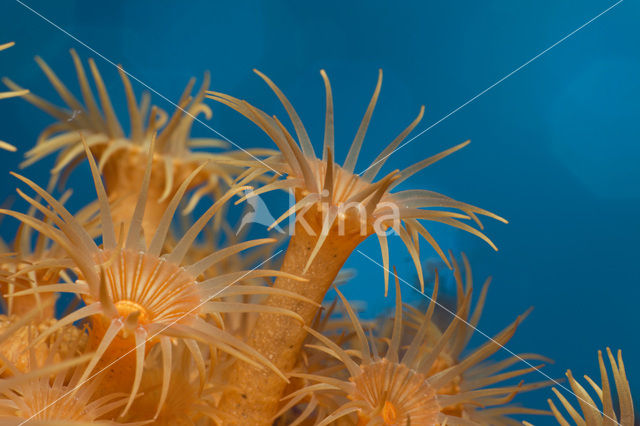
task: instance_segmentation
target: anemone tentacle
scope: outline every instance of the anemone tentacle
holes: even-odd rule
[[[21,292],[27,289],[36,290],[40,287],[57,283],[61,276],[65,276],[65,268],[72,266],[63,259],[65,255],[63,249],[44,234],[23,223],[18,229],[12,243],[6,243],[0,240],[0,292],[3,297],[3,306],[7,315],[21,315],[29,311],[35,306],[42,311],[42,317],[53,317],[54,304],[47,304],[47,311],[43,306],[47,299],[56,299],[57,295],[50,292],[42,293],[38,292],[25,295]],[[91,203],[76,213],[76,218],[90,234],[95,235],[95,204]],[[26,216],[37,218],[42,218],[42,214],[31,205]],[[71,194],[69,190],[60,197],[60,201],[63,205]],[[16,191],[23,196],[27,196],[18,189]],[[50,218],[44,218],[45,222],[50,223]]]
[[[0,92],[0,100],[15,97],[22,96],[26,95],[30,91],[22,89],[23,90],[14,90],[6,92]],[[7,142],[0,140],[0,149],[13,152],[17,151],[16,147]],[[0,51],[7,49],[15,45],[15,42],[7,42],[9,43],[0,44]]]
[[[598,360],[601,377],[601,386],[586,375],[584,377],[598,397],[594,400],[583,386],[573,376],[570,369],[566,373],[569,384],[578,401],[582,416],[560,392],[555,387],[551,389],[576,425],[595,426],[612,425],[631,426],[635,424],[634,406],[630,389],[620,349],[615,358],[610,349],[606,347],[607,357],[613,374],[614,386],[611,386],[603,357],[602,351],[598,351]],[[558,423],[564,426],[571,424],[554,403],[552,399],[547,399],[548,403]],[[616,408],[612,395],[612,391],[615,386],[618,401],[618,405]]]

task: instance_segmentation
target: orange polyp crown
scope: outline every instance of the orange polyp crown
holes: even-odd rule
[[[389,401],[385,401],[382,411],[382,418],[386,425],[395,425],[397,417],[397,412],[395,406]]]
[[[129,300],[121,300],[115,303],[115,307],[119,315],[126,319],[131,313],[139,312],[138,323],[143,324],[147,323],[151,318],[147,311],[144,307],[137,303]]]

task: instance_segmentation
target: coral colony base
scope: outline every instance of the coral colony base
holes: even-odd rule
[[[611,383],[602,353],[598,354],[601,384],[585,376],[586,389],[567,371],[568,385],[536,378],[547,359],[534,353],[491,359],[511,339],[526,313],[477,348],[469,348],[470,339],[480,319],[490,280],[486,281],[474,303],[472,270],[466,256],[446,255],[428,230],[429,222],[440,222],[473,234],[495,247],[482,230],[481,216],[507,222],[493,213],[425,189],[393,190],[414,174],[464,147],[468,141],[375,180],[389,156],[420,122],[424,108],[360,175],[353,172],[381,89],[382,72],[344,163],[335,159],[333,99],[328,75],[321,70],[326,92],[325,129],[321,155],[316,155],[313,143],[290,101],[268,77],[256,71],[281,101],[293,125],[293,135],[281,121],[244,101],[209,89],[208,73],[194,95],[191,80],[171,116],[151,103],[147,93],[138,100],[125,71],[119,69],[128,108],[129,135],[123,131],[96,63],[89,59],[90,78],[78,54],[71,52],[83,101],[79,100],[40,58],[35,59],[66,106],[61,108],[4,79],[10,91],[0,93],[0,98],[20,96],[55,119],[25,156],[25,167],[56,151],[58,155],[47,189],[15,172],[16,192],[29,204],[26,213],[4,208],[0,213],[20,221],[14,240],[0,245],[0,286],[5,314],[0,317],[0,425],[145,424],[172,425],[493,425],[530,424],[540,415],[552,416],[562,425],[634,425],[633,403],[621,353],[605,352],[614,379]],[[338,290],[340,268],[357,246],[373,234],[379,239],[384,270],[380,276],[380,296],[389,294],[389,282],[394,282],[395,312],[375,321],[361,322],[356,307]],[[224,104],[251,120],[275,143],[275,150],[230,151],[224,141],[190,138],[191,127],[197,114],[212,115],[205,97]],[[272,222],[271,229],[288,219],[295,230],[287,242],[280,238],[247,239],[247,228],[237,233],[228,213],[232,203],[253,202],[262,193],[279,190],[293,193],[296,203]],[[403,304],[398,276],[391,272],[387,237],[393,233],[401,239],[413,261],[428,305]],[[88,161],[97,196],[74,214],[64,206],[71,195],[65,188],[68,175],[83,161]],[[430,281],[423,278],[421,242],[423,238],[447,266]],[[523,407],[516,402],[520,393],[550,387],[549,410]],[[454,307],[442,309],[441,274],[452,274],[457,288]],[[72,301],[53,309],[60,293],[70,293]],[[327,292],[333,288],[339,297],[327,302]],[[1,141],[0,148],[13,151],[13,145]],[[568,401],[575,397],[579,410]]]

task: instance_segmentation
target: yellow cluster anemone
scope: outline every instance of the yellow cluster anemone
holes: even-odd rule
[[[375,233],[380,239],[384,263],[388,267],[387,231],[390,227],[403,239],[420,273],[419,248],[419,236],[429,242],[447,264],[447,258],[431,235],[419,221],[424,220],[440,222],[465,230],[482,238],[495,249],[495,245],[481,232],[459,220],[472,219],[482,228],[478,215],[483,215],[505,222],[503,218],[485,210],[432,191],[422,190],[409,190],[392,193],[391,190],[418,172],[468,145],[467,141],[416,163],[401,171],[395,170],[374,183],[376,177],[390,155],[421,121],[424,111],[422,106],[416,119],[393,140],[363,172],[355,174],[355,168],[380,91],[382,82],[382,71],[380,70],[375,90],[343,165],[337,164],[334,159],[334,124],[332,91],[327,74],[321,71],[326,91],[325,131],[322,158],[317,157],[307,132],[295,109],[281,90],[265,74],[255,71],[275,93],[285,108],[293,124],[298,140],[294,138],[276,116],[271,116],[242,100],[217,92],[209,91],[207,96],[236,110],[260,127],[277,145],[280,154],[254,164],[246,173],[244,179],[248,181],[263,173],[273,171],[285,177],[251,192],[245,198],[276,190],[289,190],[295,193],[296,204],[277,219],[273,226],[296,213],[296,223],[307,233],[317,237],[303,270],[307,271],[327,239],[337,238],[360,241]],[[448,211],[443,209],[458,209],[461,213]]]
[[[89,58],[89,68],[99,95],[99,101],[95,98],[84,65],[73,48],[70,52],[75,66],[84,104],[75,97],[44,60],[36,56],[36,61],[66,105],[67,109],[58,107],[33,94],[29,94],[25,99],[58,120],[42,132],[35,147],[26,153],[26,159],[22,166],[27,166],[57,151],[61,152],[51,173],[58,174],[82,161],[85,156],[81,141],[83,137],[97,156],[102,170],[112,157],[123,151],[127,154],[113,161],[129,161],[127,157],[144,150],[157,131],[157,154],[164,156],[163,161],[168,162],[182,160],[187,162],[202,161],[204,155],[199,157],[189,150],[193,146],[227,147],[227,143],[217,139],[194,139],[189,136],[192,124],[197,115],[204,113],[207,118],[211,116],[211,110],[201,102],[210,79],[206,72],[201,88],[193,98],[192,93],[195,80],[191,79],[178,103],[179,107],[169,120],[168,114],[156,106],[150,107],[150,97],[145,93],[141,100],[137,100],[127,73],[120,66],[119,70],[127,100],[131,130],[129,135],[125,134],[114,109],[102,76],[94,60]],[[21,88],[11,80],[5,77],[5,84],[16,91]]]
[[[304,280],[291,274],[274,270],[258,269],[230,272],[201,281],[197,278],[213,265],[245,249],[274,241],[268,239],[248,241],[214,252],[194,264],[186,265],[182,263],[186,252],[202,229],[228,199],[245,188],[233,188],[209,208],[178,241],[170,253],[161,254],[172,217],[190,182],[201,169],[196,169],[181,185],[163,215],[149,246],[145,245],[141,223],[145,207],[151,171],[150,160],[147,166],[140,194],[129,225],[126,240],[118,243],[107,197],[94,159],[86,147],[100,205],[102,247],[98,245],[61,203],[29,179],[16,175],[49,204],[49,208],[21,192],[22,197],[49,219],[52,225],[21,213],[5,210],[1,212],[15,217],[54,240],[66,250],[69,260],[60,262],[63,267],[71,263],[79,278],[75,283],[43,286],[17,293],[21,295],[36,292],[69,292],[81,296],[86,306],[67,315],[41,335],[37,341],[66,325],[91,317],[91,339],[96,352],[83,374],[81,382],[87,379],[99,362],[108,367],[119,362],[120,369],[110,368],[108,376],[114,381],[130,382],[130,376],[116,377],[114,372],[123,373],[122,369],[133,368],[133,383],[125,414],[133,402],[141,382],[145,355],[151,346],[159,341],[166,361],[162,396],[158,406],[163,405],[167,395],[172,343],[171,338],[182,338],[198,361],[203,358],[194,340],[204,341],[208,345],[229,353],[259,368],[269,367],[285,381],[283,374],[266,358],[245,343],[201,318],[205,314],[219,315],[224,312],[250,311],[292,316],[301,322],[299,315],[282,309],[259,305],[225,302],[218,300],[225,296],[244,294],[274,294],[308,302],[307,298],[281,290],[251,286],[232,286],[238,281],[257,277],[282,276],[296,280]]]
[[[25,212],[3,204],[0,214],[20,221],[13,240],[0,241],[0,292],[4,301],[0,315],[0,425],[77,425],[300,426],[517,425],[543,414],[561,424],[633,426],[635,419],[630,383],[620,354],[599,353],[601,385],[585,376],[592,393],[568,372],[567,388],[541,370],[550,359],[534,353],[516,353],[506,348],[528,311],[491,338],[478,329],[491,279],[476,292],[468,257],[447,256],[428,229],[435,221],[474,234],[496,248],[484,233],[480,216],[507,222],[491,212],[426,189],[403,189],[399,186],[420,171],[468,145],[468,141],[378,178],[386,161],[420,123],[425,107],[361,173],[355,170],[381,89],[382,71],[344,162],[336,162],[332,87],[325,72],[321,71],[327,97],[322,155],[316,155],[311,139],[290,101],[270,79],[258,72],[282,103],[294,127],[292,132],[277,118],[236,97],[209,90],[209,74],[196,90],[191,79],[171,116],[152,104],[148,93],[136,98],[128,72],[119,69],[131,130],[125,132],[95,61],[84,62],[71,50],[81,94],[77,98],[42,59],[35,59],[65,106],[57,106],[4,79],[11,92],[0,93],[0,99],[19,95],[57,120],[41,132],[34,147],[26,152],[24,167],[57,152],[47,189],[17,173],[18,195],[28,204]],[[430,302],[403,303],[399,278],[395,272],[395,309],[363,322],[364,308],[358,300],[347,300],[340,286],[357,277],[341,269],[358,244],[375,234],[380,244],[384,273],[379,282],[387,296],[391,272],[388,237],[397,233],[415,265],[421,294]],[[231,151],[225,141],[191,137],[192,126],[198,116],[211,117],[205,96],[232,108],[260,127],[274,141],[277,150],[254,149]],[[275,190],[292,191],[295,201],[257,240],[253,198]],[[96,195],[71,212],[68,178],[77,165],[87,160]],[[439,271],[426,281],[423,273],[424,241],[438,254],[453,276],[452,286],[441,285]],[[557,400],[548,400],[550,410],[518,405],[519,394],[553,385]],[[579,407],[574,408],[560,388],[576,396]],[[478,346],[472,344],[476,330],[488,340]],[[281,233],[280,224],[289,219],[291,234]],[[334,287],[338,297],[328,304],[325,295]],[[231,201],[247,202],[242,212]],[[530,380],[537,373],[550,380]]]
[[[0,333],[0,358],[2,366],[0,370],[0,424],[15,425],[27,423],[50,426],[64,424],[84,425],[98,419],[116,407],[109,404],[117,399],[123,400],[118,406],[127,402],[123,395],[117,395],[101,400],[90,400],[95,387],[94,383],[80,391],[77,396],[68,400],[61,404],[56,404],[61,396],[69,392],[75,385],[84,365],[92,356],[84,350],[86,343],[86,336],[74,327],[64,327],[57,332],[55,337],[36,345],[28,343],[39,336],[47,325],[41,320],[42,308],[34,308],[19,318],[14,316],[3,321]]]
[[[382,75],[380,71],[376,88],[344,163],[340,165],[334,161],[334,124],[332,91],[327,75],[322,71],[326,92],[325,128],[322,158],[317,157],[308,134],[297,113],[282,91],[265,75],[256,71],[277,95],[292,121],[297,141],[276,116],[269,115],[245,101],[219,92],[209,91],[207,96],[236,110],[260,127],[276,144],[280,153],[262,161],[253,162],[237,180],[240,185],[273,171],[282,177],[245,195],[241,200],[275,190],[289,190],[295,194],[296,203],[277,219],[272,227],[295,213],[295,231],[289,243],[282,270],[300,273],[311,282],[305,287],[284,278],[276,281],[277,288],[304,294],[319,304],[343,265],[354,249],[369,236],[376,234],[379,240],[385,269],[389,267],[388,233],[392,230],[399,235],[409,252],[416,267],[422,288],[424,284],[420,256],[420,239],[424,238],[448,264],[446,257],[438,244],[421,221],[435,221],[461,229],[481,237],[495,249],[495,245],[482,232],[462,220],[474,220],[482,228],[478,215],[483,215],[505,222],[500,216],[432,191],[422,190],[390,191],[414,174],[467,145],[468,141],[418,162],[401,171],[395,170],[375,182],[375,178],[388,157],[420,122],[424,111],[422,107],[417,118],[388,145],[364,172],[356,175],[355,167],[381,89]],[[284,318],[275,319],[265,314],[259,319],[247,342],[269,358],[278,359],[280,369],[291,370],[307,332]],[[246,366],[238,364],[234,381],[243,389],[237,397],[223,400],[223,404],[230,404],[240,417],[246,415],[246,406],[253,403],[240,395],[263,393],[260,399],[270,399],[261,418],[269,418],[277,409],[277,395],[283,392],[283,384],[274,376],[261,375],[261,382],[255,379],[256,373]],[[301,315],[308,326],[316,314],[317,307],[270,296],[264,304],[291,310]],[[388,274],[385,272],[385,294],[388,287]],[[279,327],[272,327],[272,321],[280,321]],[[246,418],[247,422],[257,422],[256,418]]]
[[[97,159],[112,201],[120,199],[114,214],[125,219],[130,216],[144,171],[139,165],[144,164],[147,151],[152,139],[155,139],[152,183],[150,187],[149,208],[143,222],[143,227],[152,229],[181,183],[204,162],[208,164],[193,178],[189,189],[202,185],[193,204],[205,194],[223,195],[224,188],[231,185],[233,175],[241,172],[232,165],[233,160],[253,156],[247,151],[212,153],[200,149],[229,149],[229,144],[224,140],[208,138],[194,138],[190,136],[192,126],[198,115],[203,114],[207,118],[211,117],[211,109],[202,102],[210,82],[209,73],[205,73],[201,87],[192,95],[195,79],[191,79],[179,100],[175,111],[170,117],[165,111],[155,106],[150,107],[150,96],[145,93],[140,100],[136,99],[128,74],[119,66],[119,71],[126,96],[131,129],[128,136],[123,130],[113,106],[102,76],[95,62],[89,58],[89,68],[100,100],[95,99],[84,65],[73,48],[71,52],[82,94],[83,102],[76,98],[44,60],[36,56],[36,61],[67,107],[61,108],[31,93],[23,95],[25,99],[57,120],[40,134],[36,146],[27,152],[22,167],[30,165],[55,152],[60,152],[52,172],[53,182],[66,177],[85,158],[82,140],[86,141]],[[5,77],[4,83],[13,90],[21,90],[20,86]]]
[[[126,394],[111,394],[98,398],[93,398],[99,385],[99,380],[94,380],[79,386],[84,363],[88,362],[89,354],[69,358],[61,365],[57,346],[62,343],[59,337],[50,347],[46,357],[41,358],[32,347],[29,351],[29,362],[24,366],[8,364],[9,369],[14,371],[17,377],[33,376],[27,379],[0,389],[0,423],[17,425],[26,423],[46,426],[63,425],[116,424],[108,419],[110,413],[114,417],[114,410],[126,404]],[[43,371],[35,375],[29,373],[40,371]],[[78,337],[77,333],[71,332]]]
[[[445,307],[443,316],[454,315],[461,325],[454,330],[445,341],[440,353],[430,370],[431,374],[439,373],[465,360],[465,353],[469,351],[469,343],[479,324],[491,281],[491,276],[484,281],[474,309],[462,309],[467,299],[472,300],[474,284],[472,269],[466,255],[461,253],[462,265],[450,252],[450,258],[456,290],[456,305],[455,312]],[[470,368],[438,392],[443,395],[453,395],[492,385],[498,382],[515,378],[530,372],[538,372],[547,363],[553,363],[550,359],[534,353],[516,354],[510,352],[510,357],[497,362],[489,361]],[[470,418],[482,424],[512,424],[513,420],[505,416],[517,414],[539,415],[549,413],[541,410],[524,408],[514,404],[507,404],[517,393],[506,396],[494,396],[480,400],[478,404],[452,404],[443,408],[443,413],[463,418]],[[436,342],[441,339],[447,331],[441,317],[432,322],[426,333],[426,347],[436,347]],[[405,308],[408,318],[409,331],[419,329],[423,317],[419,310],[407,305]],[[489,341],[497,344],[496,351],[504,346],[530,311],[529,309],[499,335],[507,332],[509,336],[504,343],[497,343],[497,336]],[[534,390],[551,384],[555,382],[551,380],[527,384],[519,383],[518,393]],[[514,370],[508,370],[517,364],[526,364],[525,368]],[[431,296],[431,303],[437,302],[437,294]],[[534,366],[530,361],[543,362]],[[485,408],[500,404],[504,406],[492,408]],[[436,283],[439,275],[436,270]]]
[[[522,316],[485,344],[464,357],[459,356],[473,331],[482,308],[482,300],[471,315],[475,322],[468,322],[472,289],[471,284],[463,291],[461,303],[446,328],[440,330],[434,320],[439,285],[436,277],[430,304],[425,312],[420,314],[419,323],[412,324],[416,312],[408,315],[409,321],[405,322],[399,282],[396,275],[396,307],[391,335],[383,340],[387,346],[386,352],[381,352],[379,339],[367,338],[365,330],[350,304],[340,291],[336,290],[350,317],[358,342],[353,349],[338,344],[322,333],[311,328],[307,330],[322,344],[309,346],[338,360],[346,371],[343,378],[332,369],[327,369],[331,375],[321,372],[291,374],[311,381],[309,385],[290,394],[287,398],[298,402],[312,394],[319,402],[331,396],[339,407],[330,412],[317,425],[327,425],[343,417],[355,417],[352,423],[372,425],[459,424],[507,424],[514,421],[504,416],[510,414],[548,414],[542,410],[530,409],[509,404],[516,394],[549,385],[549,382],[509,384],[499,383],[527,374],[541,367],[537,366],[515,370],[506,370],[524,357],[518,356],[496,363],[482,363],[508,342],[523,318]],[[303,420],[302,416],[312,414],[304,411],[297,420]],[[524,356],[529,359],[542,357],[532,355]],[[413,335],[407,340],[408,331]]]

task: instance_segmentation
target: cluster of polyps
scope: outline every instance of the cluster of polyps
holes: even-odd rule
[[[526,354],[494,362],[486,361],[513,337],[522,316],[479,348],[467,350],[484,305],[487,284],[473,310],[471,272],[465,256],[466,280],[453,255],[448,258],[427,229],[427,222],[441,222],[477,235],[496,248],[481,230],[480,214],[505,222],[493,213],[425,189],[396,191],[396,187],[417,172],[464,147],[464,143],[375,180],[386,160],[422,119],[424,108],[360,175],[354,169],[381,89],[382,73],[344,163],[334,161],[333,97],[327,75],[321,71],[326,91],[326,116],[323,155],[317,158],[310,137],[290,102],[271,80],[259,73],[280,99],[292,121],[297,141],[280,120],[237,98],[208,90],[209,76],[192,98],[193,81],[188,85],[171,118],[143,97],[139,104],[125,71],[119,68],[129,111],[130,135],[123,132],[96,64],[88,61],[99,101],[95,97],[80,58],[72,52],[83,99],[81,103],[41,59],[37,62],[69,109],[58,108],[5,79],[12,91],[0,97],[22,96],[58,120],[43,132],[35,148],[27,152],[25,166],[59,150],[51,181],[62,186],[77,164],[88,159],[98,199],[74,215],[64,207],[68,192],[58,199],[26,177],[14,175],[36,193],[17,192],[30,206],[28,213],[0,209],[23,223],[11,249],[3,243],[0,261],[0,283],[12,313],[27,313],[3,317],[0,326],[0,424],[89,424],[99,421],[115,424],[292,424],[424,425],[517,424],[509,415],[553,414],[562,425],[569,424],[551,401],[551,413],[510,403],[518,393],[548,386],[550,382],[510,383],[543,366],[512,369],[518,362],[546,358]],[[430,304],[423,309],[403,304],[397,274],[395,283],[396,307],[394,314],[371,324],[362,324],[349,301],[338,291],[340,303],[321,310],[322,303],[348,256],[364,240],[375,233],[380,241],[386,295],[389,279],[389,229],[399,236],[411,255],[424,292],[420,242],[424,239],[454,272],[458,305],[443,321],[437,274]],[[272,238],[251,240],[231,232],[225,206],[236,195],[242,200],[273,190],[293,190],[297,202],[274,225],[296,214],[295,229],[280,267],[268,268],[276,254]],[[218,141],[191,139],[189,132],[196,114],[211,115],[205,96],[226,104],[256,123],[275,143],[279,151],[203,152],[198,148],[226,148]],[[602,389],[588,378],[598,397],[592,399],[569,373],[569,383],[578,398],[584,418],[554,389],[566,411],[580,425],[620,424],[632,426],[634,418],[630,389],[620,354],[617,363],[609,351],[620,408],[616,411],[604,363],[600,355]],[[188,195],[183,212],[194,215],[196,203],[210,195],[216,202],[186,226],[171,228],[178,208]],[[54,317],[51,296],[63,292],[76,297],[61,315]],[[197,238],[207,228],[207,238]]]

